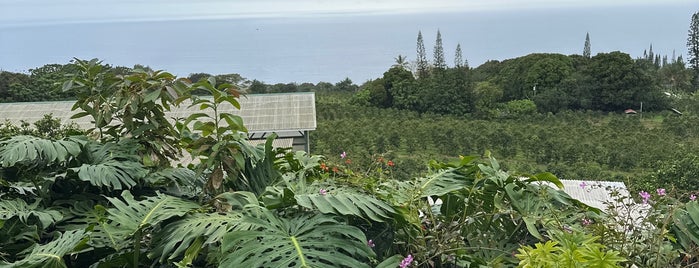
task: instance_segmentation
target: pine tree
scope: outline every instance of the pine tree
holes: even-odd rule
[[[438,29],[434,50],[434,67],[437,69],[442,70],[447,68],[446,64],[445,59],[442,42],[441,34],[439,30]]]
[[[460,68],[464,67],[463,63],[463,59],[462,52],[460,44],[457,44],[456,51],[455,50],[454,67],[456,68]]]
[[[416,64],[417,64],[416,68],[417,74],[419,78],[424,78],[428,76],[429,72],[429,66],[426,57],[426,52],[421,31],[419,31],[417,39],[417,60]]]
[[[653,52],[653,49],[652,44],[651,42],[649,49],[648,54],[646,59],[651,61],[652,62],[654,60],[655,56]]]
[[[585,40],[583,53],[583,57],[587,58],[591,58],[591,45],[590,40],[589,33],[587,33],[586,36]]]
[[[695,72],[699,72],[699,12],[693,14],[690,25],[688,35],[687,45],[689,58],[689,63],[691,68],[695,70]]]

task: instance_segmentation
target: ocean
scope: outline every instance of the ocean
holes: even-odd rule
[[[218,19],[214,20],[183,20],[94,23],[83,23],[25,26],[0,26],[0,69],[7,71],[23,71],[51,63],[66,63],[74,57],[85,59],[98,58],[109,64],[127,66],[142,64],[182,76],[197,72],[216,74],[239,73],[245,78],[261,80],[267,83],[310,82],[337,82],[347,77],[358,83],[377,78],[393,64],[395,56],[404,55],[410,61],[415,60],[416,40],[418,30],[422,32],[430,60],[437,30],[441,32],[447,62],[452,65],[456,44],[461,44],[464,57],[473,68],[488,60],[502,60],[532,53],[582,54],[586,32],[590,34],[593,55],[600,52],[622,51],[639,58],[652,43],[655,54],[672,56],[673,51],[687,59],[686,50],[687,32],[692,13],[697,11],[698,6],[649,6],[594,8],[416,14],[370,15],[348,15],[313,17]]]

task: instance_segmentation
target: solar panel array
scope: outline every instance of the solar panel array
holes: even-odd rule
[[[228,103],[221,106],[219,111],[238,115],[242,117],[244,124],[250,133],[276,132],[283,131],[308,131],[316,129],[315,93],[256,94],[242,96],[239,100],[241,107],[240,111]],[[90,116],[76,119],[69,119],[80,110],[70,111],[75,101],[60,101],[56,102],[0,103],[0,120],[8,120],[18,126],[21,120],[32,123],[43,118],[44,114],[51,114],[55,118],[61,119],[63,123],[74,122],[84,129],[95,127]],[[201,110],[197,107],[189,107],[192,102],[186,102],[166,113],[167,118],[185,118],[194,112],[206,112],[211,114],[210,110]]]

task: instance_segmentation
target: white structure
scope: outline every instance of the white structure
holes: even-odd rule
[[[241,116],[248,131],[248,137],[254,143],[261,142],[255,140],[265,140],[271,133],[277,133],[279,137],[272,143],[277,147],[291,147],[295,150],[302,150],[309,151],[309,132],[316,129],[315,93],[255,94],[241,96],[239,100],[241,109],[239,110],[229,104],[222,105],[220,111]],[[74,114],[81,111],[70,111],[75,101],[58,101],[50,102],[0,103],[0,120],[7,120],[18,126],[22,120],[31,123],[43,118],[44,114],[51,114],[55,118],[60,119],[62,123],[75,122],[80,128],[87,129],[93,127],[92,118],[88,116],[76,119],[70,119]],[[190,102],[186,102],[177,107],[172,107],[172,111],[166,112],[166,116],[174,119],[183,119],[196,112],[207,112],[207,110],[200,110],[198,106],[190,107]]]

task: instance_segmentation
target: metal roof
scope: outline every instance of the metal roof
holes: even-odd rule
[[[220,111],[235,114],[241,116],[246,127],[250,133],[260,133],[286,131],[307,131],[316,129],[315,95],[313,92],[305,93],[259,94],[243,95],[239,100],[242,109],[238,110],[229,104],[223,104]],[[44,114],[52,114],[54,118],[61,119],[62,123],[75,122],[80,127],[86,129],[94,126],[89,116],[76,119],[69,118],[79,111],[70,111],[75,101],[57,101],[50,102],[0,103],[0,120],[8,120],[18,126],[21,120],[32,123],[43,118]],[[208,110],[201,111],[198,107],[189,107],[191,102],[186,102],[177,107],[172,107],[171,111],[165,113],[168,118],[184,118],[195,112],[207,112]]]
[[[572,197],[592,207],[594,207],[611,215],[621,222],[630,220],[635,223],[640,223],[641,219],[646,216],[650,208],[650,204],[637,203],[633,200],[632,196],[623,182],[607,181],[560,180],[564,187],[562,190]],[[548,184],[553,187],[550,183]]]

